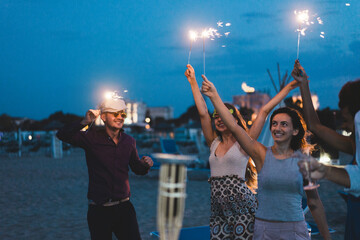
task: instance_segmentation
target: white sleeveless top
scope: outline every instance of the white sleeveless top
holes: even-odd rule
[[[233,175],[237,175],[241,178],[245,179],[246,168],[249,158],[249,156],[243,154],[240,150],[241,148],[238,142],[235,142],[231,148],[227,151],[223,157],[219,157],[215,156],[215,151],[220,143],[219,137],[215,138],[210,147],[210,154],[209,161],[211,173],[211,177],[218,176]]]

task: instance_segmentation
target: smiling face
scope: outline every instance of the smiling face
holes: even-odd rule
[[[114,131],[119,130],[123,127],[125,118],[126,118],[126,115],[124,111],[120,111],[118,112],[105,112],[101,114],[101,118],[104,122],[105,123],[105,127],[109,129]]]
[[[291,118],[288,114],[284,113],[277,113],[273,118],[271,124],[271,131],[274,142],[280,143],[283,142],[290,142],[293,136],[295,136],[299,133],[298,129],[294,129],[293,126]]]
[[[228,130],[226,126],[223,122],[221,118],[218,114],[214,114],[213,116],[214,122],[215,127],[217,131],[222,132],[226,132],[224,131]]]

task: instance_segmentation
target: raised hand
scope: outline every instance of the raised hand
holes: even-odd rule
[[[187,70],[184,72],[186,73],[184,73],[188,80],[190,84],[196,83],[195,72],[193,68],[190,64],[187,64]]]
[[[201,92],[205,95],[210,98],[214,97],[217,93],[217,91],[213,83],[208,80],[205,75],[202,75],[203,80],[202,85]]]
[[[295,59],[294,69],[292,71],[291,76],[297,81],[301,83],[304,82],[308,81],[308,77],[304,69],[301,65],[298,59],[296,61]]]
[[[86,125],[87,125],[96,120],[96,119],[100,114],[100,110],[89,109],[86,113],[84,118],[81,123],[81,124]]]

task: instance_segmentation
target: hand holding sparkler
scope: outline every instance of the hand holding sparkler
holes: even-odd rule
[[[217,91],[213,83],[208,80],[205,75],[202,75],[203,80],[202,85],[201,92],[208,97],[211,98],[217,95]]]
[[[191,85],[195,83],[196,83],[195,72],[195,71],[191,65],[189,63],[187,66],[187,70],[184,72],[186,73],[184,73],[188,80]]]
[[[308,81],[308,77],[304,69],[301,65],[298,59],[295,60],[294,69],[292,71],[291,75],[294,79],[300,83],[303,83]]]

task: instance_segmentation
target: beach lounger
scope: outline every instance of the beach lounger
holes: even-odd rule
[[[178,147],[174,139],[168,139],[160,138],[160,142],[162,151],[162,153],[177,154],[182,154],[179,151]]]

